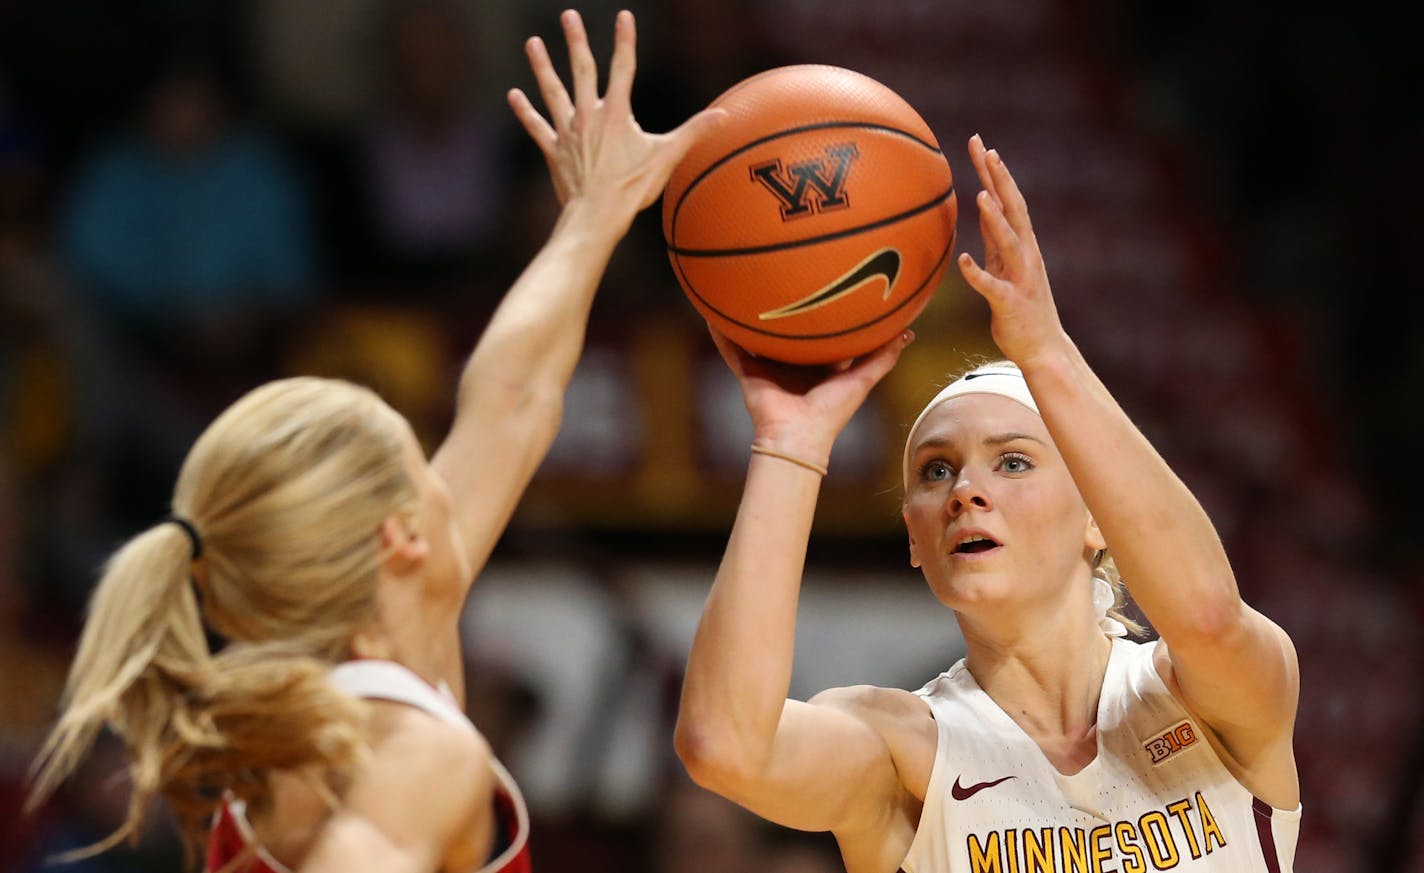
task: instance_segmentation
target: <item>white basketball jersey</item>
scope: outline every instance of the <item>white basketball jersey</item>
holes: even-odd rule
[[[412,706],[448,723],[473,732],[475,728],[443,685],[437,690],[407,668],[395,662],[375,660],[359,660],[338,664],[329,674],[330,682],[357,698],[386,700]],[[246,816],[245,803],[229,797],[220,808],[214,820],[208,848],[206,871],[241,871],[245,873],[293,873],[262,847]],[[500,785],[495,794],[495,805],[507,844],[497,856],[479,869],[478,873],[527,873],[530,868],[528,845],[530,823],[526,805],[514,780],[498,760],[491,759],[491,765]],[[248,859],[237,864],[240,856]]]
[[[1098,755],[1093,762],[1072,777],[1059,774],[1028,735],[980,688],[962,661],[915,693],[927,700],[938,726],[938,747],[918,829],[902,866],[907,873],[1138,873],[1167,870],[1196,873],[1291,873],[1301,810],[1277,810],[1257,799],[1233,778],[1182,705],[1170,693],[1152,664],[1156,643],[1142,644],[1115,639],[1103,683],[1097,718]]]
[[[438,690],[404,666],[393,661],[355,660],[337,664],[328,676],[332,683],[353,696],[366,699],[380,699],[409,705],[449,723],[473,732],[475,728],[443,683]],[[523,871],[529,868],[527,845],[531,828],[527,808],[519,788],[508,771],[497,759],[491,758],[490,763],[499,783],[496,805],[505,807],[515,819],[509,823],[509,843],[499,855],[480,868],[479,873],[496,873],[500,871]]]

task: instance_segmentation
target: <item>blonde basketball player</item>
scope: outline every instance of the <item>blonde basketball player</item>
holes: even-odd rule
[[[977,198],[986,250],[984,266],[961,254],[959,269],[991,306],[993,338],[1010,361],[970,371],[931,401],[909,432],[903,463],[909,554],[939,600],[953,611],[968,647],[966,658],[916,692],[870,687],[832,689],[806,702],[787,700],[798,590],[817,493],[834,438],[912,337],[908,334],[851,367],[808,387],[716,338],[740,382],[756,433],[743,501],[690,655],[676,738],[678,752],[695,781],[790,828],[833,831],[851,873],[1034,873],[1042,871],[1290,871],[1301,804],[1291,741],[1299,684],[1295,652],[1284,631],[1243,602],[1218,537],[1201,507],[1120,409],[1061,328],[1024,199],[1004,164],[975,137],[969,149],[984,190]],[[1129,641],[1116,609],[1117,569],[1162,639],[1149,645]]]
[[[550,119],[543,118],[520,91],[510,92],[511,107],[547,159],[563,209],[550,239],[504,298],[462,374],[453,430],[428,463],[407,423],[370,391],[345,383],[301,377],[257,388],[222,414],[195,443],[179,474],[169,519],[138,535],[115,554],[97,587],[70,678],[62,716],[40,759],[34,798],[43,799],[71,772],[106,725],[122,738],[131,757],[132,802],[128,819],[108,843],[138,832],[153,797],[167,799],[192,844],[207,838],[209,871],[527,871],[528,821],[514,784],[461,710],[462,671],[457,622],[466,594],[554,437],[595,290],[611,253],[638,211],[656,199],[675,163],[715,116],[704,112],[668,135],[645,134],[630,113],[636,35],[631,14],[619,13],[606,93],[597,94],[598,72],[579,16],[568,11],[561,18],[571,57],[573,94],[567,93],[538,38],[526,46]],[[204,629],[229,641],[219,652],[210,651]]]

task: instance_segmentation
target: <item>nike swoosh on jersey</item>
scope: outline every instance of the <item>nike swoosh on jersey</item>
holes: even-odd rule
[[[967,787],[961,786],[959,776],[951,789],[951,796],[958,801],[966,800],[982,790],[993,787],[1016,777],[1011,775],[996,780],[977,783]]]
[[[886,281],[883,299],[888,299],[901,267],[901,255],[895,248],[885,248],[873,254],[842,276],[821,289],[796,302],[759,314],[760,320],[773,320],[787,317],[818,308],[856,290],[875,277],[883,276]]]

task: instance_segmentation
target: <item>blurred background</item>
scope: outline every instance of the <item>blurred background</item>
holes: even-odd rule
[[[980,252],[965,139],[976,131],[1008,158],[1031,204],[1066,325],[1111,389],[1207,507],[1225,540],[1246,598],[1293,634],[1304,671],[1297,746],[1306,809],[1296,866],[1301,872],[1424,871],[1424,715],[1420,644],[1424,407],[1412,400],[1424,383],[1424,310],[1416,268],[1421,136],[1412,36],[1382,4],[1131,3],[1126,0],[633,0],[641,37],[635,110],[645,129],[667,130],[744,76],[781,63],[830,62],[875,76],[915,104],[938,135],[959,178],[960,248]],[[117,749],[105,743],[69,789],[32,820],[19,819],[25,769],[52,715],[94,573],[112,547],[164,514],[180,459],[206,421],[259,381],[302,372],[344,377],[375,386],[433,447],[448,424],[457,371],[504,290],[549,232],[557,209],[542,162],[502,102],[510,85],[533,89],[520,44],[537,32],[561,55],[554,0],[27,0],[0,0],[0,868],[0,873],[39,870],[44,854],[97,840],[124,818]],[[669,270],[654,209],[621,246],[603,285],[559,440],[473,596],[467,619],[471,713],[525,788],[534,816],[534,861],[542,872],[828,873],[842,869],[830,837],[776,830],[687,783],[672,752],[671,731],[684,656],[737,503],[750,430],[738,393]],[[951,275],[916,326],[920,339],[837,444],[810,552],[793,695],[860,682],[916,688],[961,656],[956,626],[909,566],[898,511],[898,455],[907,422],[967,356],[992,352],[984,307]],[[145,842],[79,864],[91,871],[180,870],[173,833],[162,823]],[[581,4],[599,58],[608,58],[615,2]]]

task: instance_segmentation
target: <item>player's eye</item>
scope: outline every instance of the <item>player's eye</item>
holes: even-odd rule
[[[1000,462],[1000,469],[1006,473],[1019,474],[1028,472],[1035,468],[1032,460],[1024,454],[1016,452],[1010,452],[1003,455]]]
[[[922,481],[944,481],[953,477],[953,471],[944,461],[935,459],[927,462],[921,466],[919,476]]]

